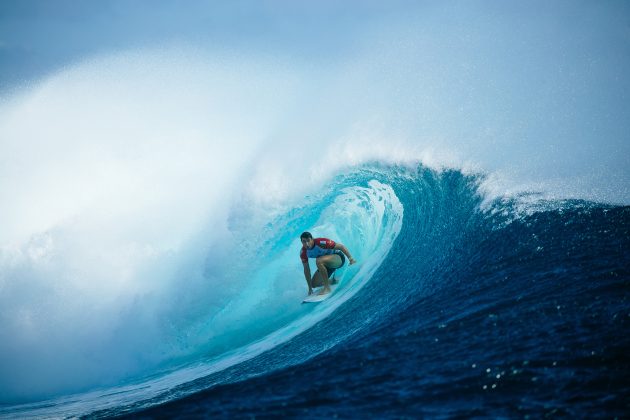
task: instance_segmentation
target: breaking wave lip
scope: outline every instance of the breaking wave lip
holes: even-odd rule
[[[50,416],[76,416],[146,402],[151,405],[182,396],[174,390],[179,386],[212,374],[251,359],[292,339],[327,317],[356,294],[364,287],[384,260],[400,232],[403,221],[403,208],[391,186],[374,179],[365,179],[362,185],[337,185],[312,208],[294,209],[276,220],[274,231],[268,233],[275,235],[276,249],[270,251],[274,259],[266,273],[286,272],[288,266],[296,267],[298,243],[294,236],[289,237],[285,233],[288,224],[299,226],[337,238],[352,250],[360,264],[339,271],[340,285],[334,295],[328,299],[326,305],[301,305],[293,293],[288,296],[294,305],[299,305],[298,315],[294,320],[270,333],[248,344],[213,357],[198,357],[197,361],[172,367],[143,380],[83,393],[63,396],[44,401],[0,408],[0,414],[27,417]],[[317,353],[295,359],[287,359],[286,365],[298,364],[315,356]],[[335,342],[329,342],[326,347],[334,346]],[[315,213],[320,215],[317,219],[313,218]],[[249,300],[244,299],[245,306]]]

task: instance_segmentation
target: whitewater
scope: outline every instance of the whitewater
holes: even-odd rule
[[[630,196],[627,91],[628,62],[611,53],[585,59],[565,38],[562,66],[536,66],[536,55],[555,52],[529,49],[540,33],[520,45],[493,38],[493,51],[510,57],[498,63],[489,55],[472,59],[466,48],[489,40],[451,35],[429,22],[410,37],[408,26],[400,25],[341,62],[317,63],[261,53],[201,49],[185,44],[93,55],[1,96],[0,109],[0,417],[108,417],[128,414],[167,415],[422,416],[623,415],[628,414],[628,295],[630,259]],[[359,263],[341,270],[338,291],[322,305],[300,305],[306,291],[299,255],[299,233],[307,230],[345,244]],[[607,69],[606,79],[575,70],[576,63]]]

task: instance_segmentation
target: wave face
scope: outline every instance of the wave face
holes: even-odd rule
[[[540,202],[522,208],[516,200],[501,200],[482,206],[483,197],[478,190],[479,179],[454,171],[436,172],[421,166],[416,171],[390,167],[358,173],[350,177],[355,185],[365,185],[371,178],[392,188],[404,208],[404,222],[393,246],[365,287],[326,318],[294,339],[254,359],[179,389],[183,393],[206,387],[204,392],[143,412],[149,415],[233,415],[360,416],[484,416],[561,415],[594,416],[627,414],[630,337],[626,334],[630,321],[627,309],[630,280],[630,207],[609,207],[582,201]],[[285,366],[287,360],[301,360],[294,366]],[[120,414],[115,410],[98,414]],[[360,250],[361,242],[351,244]]]
[[[207,344],[197,344],[196,363],[182,362],[149,378],[77,396],[2,408],[3,415],[71,415],[110,416],[145,410],[146,415],[274,415],[349,416],[364,415],[395,416],[415,414],[457,416],[482,415],[501,416],[555,414],[562,415],[622,415],[627,409],[630,340],[626,333],[630,320],[627,313],[630,260],[630,208],[601,205],[583,201],[549,201],[524,197],[489,200],[480,190],[483,178],[458,171],[373,163],[339,173],[318,194],[276,216],[259,234],[257,258],[267,262],[251,272],[250,282],[233,301],[185,334],[212,338]],[[344,269],[337,293],[323,305],[299,305],[305,289],[298,267],[299,233],[306,228],[319,235],[337,238],[349,247],[361,264]],[[234,326],[229,320],[252,318]],[[246,244],[240,244],[245,256],[248,252]]]

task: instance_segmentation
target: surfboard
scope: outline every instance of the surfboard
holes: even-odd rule
[[[314,303],[321,302],[327,299],[334,293],[336,288],[338,284],[333,284],[335,285],[331,285],[331,292],[324,295],[318,295],[319,291],[324,287],[318,287],[313,289],[313,294],[307,296],[303,299],[302,303]]]

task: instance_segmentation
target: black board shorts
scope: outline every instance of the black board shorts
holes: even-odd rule
[[[340,253],[335,253],[335,254],[340,256],[342,261],[342,264],[337,268],[332,268],[326,267],[328,275],[329,279],[335,271],[336,269],[341,268],[344,266],[345,262],[346,259],[344,254]]]

